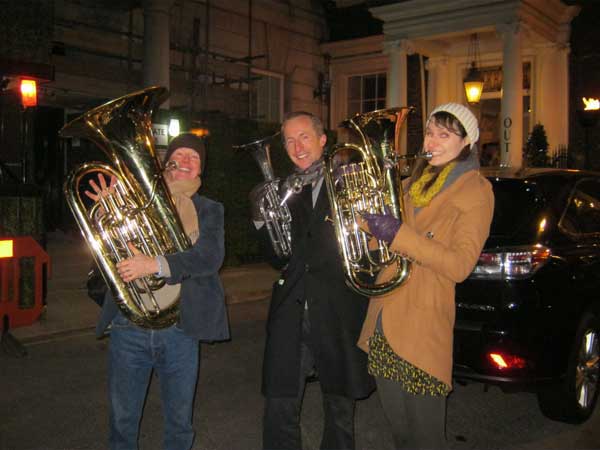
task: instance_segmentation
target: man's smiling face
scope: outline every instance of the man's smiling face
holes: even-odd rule
[[[307,116],[297,116],[285,122],[283,129],[285,147],[289,157],[298,168],[305,170],[315,162],[321,158],[326,140],[326,135],[318,136],[311,119]]]

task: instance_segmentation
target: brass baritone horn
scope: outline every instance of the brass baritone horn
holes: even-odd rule
[[[258,207],[267,228],[268,233],[273,249],[278,257],[288,257],[291,253],[291,215],[288,207],[285,202],[286,198],[282,199],[279,193],[280,186],[280,180],[275,178],[270,158],[270,142],[280,133],[275,133],[274,135],[242,145],[232,147],[238,150],[249,151],[259,166],[265,181],[259,185],[262,189]]]
[[[398,144],[401,127],[412,107],[401,107],[374,111],[357,115],[341,124],[357,132],[362,145],[344,143],[335,145],[325,154],[325,177],[338,246],[342,258],[347,285],[355,291],[366,296],[376,296],[386,294],[402,284],[409,277],[411,264],[408,260],[391,251],[386,242],[377,241],[376,249],[369,245],[372,237],[361,230],[357,223],[357,216],[363,213],[390,214],[402,220],[404,215],[403,194],[398,165],[399,160],[409,158],[398,155]],[[372,280],[380,271],[390,266],[395,269],[392,277],[378,284]],[[415,157],[427,157],[422,154]]]
[[[152,111],[168,97],[168,91],[161,87],[152,87],[114,100],[89,111],[63,127],[59,134],[63,137],[80,137],[89,139],[102,149],[110,161],[111,165],[95,162],[85,163],[76,168],[68,175],[64,188],[67,201],[99,267],[117,305],[125,316],[135,324],[145,328],[165,328],[175,323],[179,316],[180,285],[166,285],[162,278],[151,276],[125,283],[117,272],[116,263],[133,255],[127,244],[131,243],[147,256],[163,255],[189,249],[190,243],[184,231],[162,174],[162,170],[155,153],[151,122]],[[113,192],[89,207],[83,200],[81,183],[90,175],[99,172],[109,178],[114,176],[117,182]]]

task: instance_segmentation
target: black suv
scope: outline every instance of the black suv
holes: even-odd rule
[[[600,175],[589,172],[553,169],[526,169],[515,173],[481,171],[493,185],[495,196],[495,210],[490,234],[476,267],[470,277],[456,287],[456,320],[454,346],[454,374],[456,380],[476,380],[504,388],[535,389],[542,412],[552,419],[573,423],[584,422],[592,413],[598,397],[600,362]]]

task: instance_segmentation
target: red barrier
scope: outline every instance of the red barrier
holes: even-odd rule
[[[43,310],[43,270],[46,270],[49,278],[51,273],[50,257],[40,245],[31,236],[0,238],[0,246],[6,250],[12,240],[12,252],[4,253],[5,257],[0,257],[0,326],[3,324],[6,332],[6,321],[8,321],[8,328],[13,328],[30,325],[38,320]],[[21,267],[26,264],[33,265],[33,306],[23,307],[20,301],[23,295],[21,283],[24,279]]]

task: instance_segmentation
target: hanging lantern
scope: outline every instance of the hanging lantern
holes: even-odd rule
[[[480,101],[483,90],[484,82],[483,77],[478,68],[479,50],[479,42],[476,34],[471,35],[471,41],[469,49],[469,59],[471,60],[471,64],[466,76],[463,80],[466,98],[469,104],[476,104]]]
[[[471,67],[463,81],[466,97],[469,104],[476,104],[480,101],[483,90],[484,83],[483,78],[481,74],[477,69],[474,63],[472,63]]]

